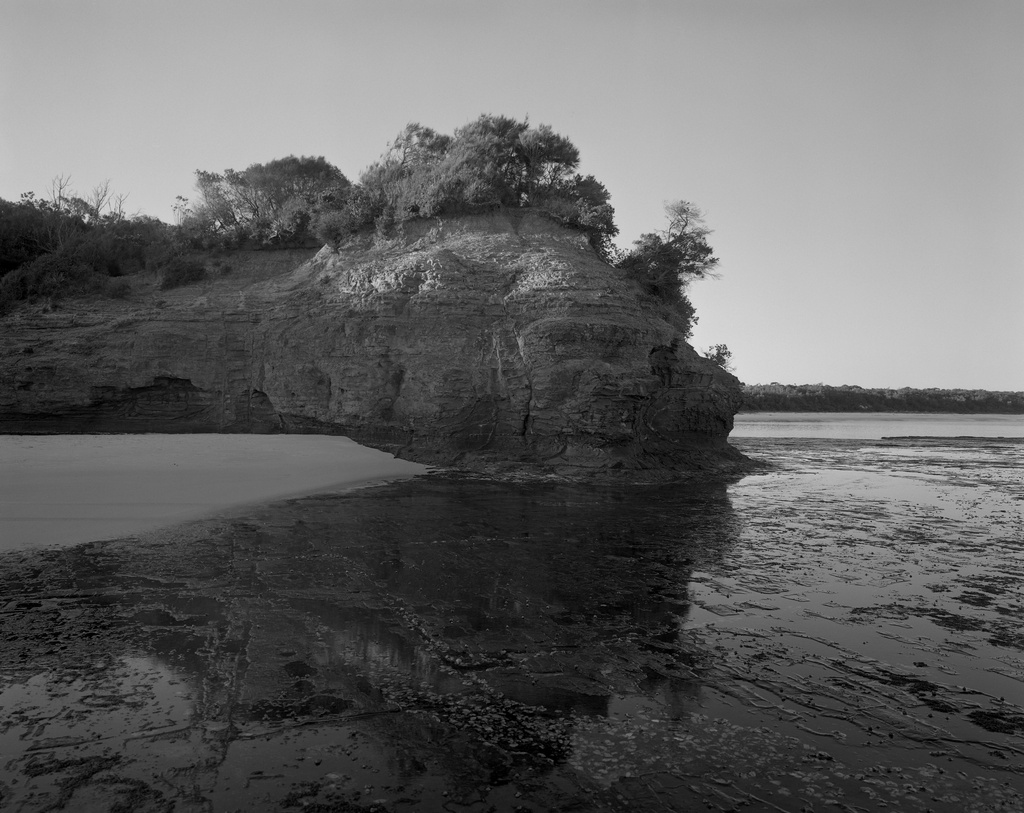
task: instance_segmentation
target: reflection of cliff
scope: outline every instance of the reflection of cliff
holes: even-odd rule
[[[246,698],[265,697],[300,689],[353,694],[356,707],[369,707],[384,694],[417,685],[441,694],[462,689],[466,680],[483,680],[509,697],[534,705],[599,710],[610,694],[632,693],[666,678],[692,679],[704,656],[680,643],[679,629],[688,612],[687,583],[693,568],[710,565],[733,543],[736,528],[724,485],[685,490],[660,486],[607,489],[538,484],[523,485],[436,477],[334,497],[312,498],[274,508],[269,525],[243,523],[230,528],[231,556],[217,571],[235,574],[230,587],[217,595],[237,597],[224,605],[228,629],[246,630]]]
[[[680,710],[695,690],[706,655],[679,633],[688,611],[687,583],[693,569],[713,564],[735,541],[735,520],[723,485],[700,488],[633,487],[610,489],[544,484],[515,484],[437,476],[329,497],[310,498],[276,505],[246,520],[201,524],[156,536],[144,544],[128,541],[39,555],[11,578],[33,573],[19,597],[31,613],[32,592],[45,593],[49,578],[75,599],[60,599],[62,615],[45,619],[60,639],[34,641],[37,649],[54,653],[34,663],[57,676],[81,655],[142,653],[182,673],[194,703],[190,752],[197,763],[186,771],[180,744],[174,748],[175,770],[209,796],[254,738],[299,726],[353,726],[387,712],[387,721],[358,724],[391,769],[498,782],[545,759],[561,761],[571,748],[573,715],[606,715],[613,698],[658,695]],[[33,644],[28,627],[2,643],[4,661]],[[274,752],[275,768],[294,759],[283,740]],[[163,754],[156,741],[138,756]],[[366,763],[366,751],[351,751]]]
[[[436,480],[416,483],[415,491],[388,501],[387,518],[375,518],[365,544],[349,552],[400,612],[415,615],[420,640],[434,647],[457,672],[488,666],[487,679],[498,679],[508,693],[537,702],[545,686],[551,691],[550,704],[571,703],[571,696],[587,697],[631,690],[653,670],[669,668],[678,649],[676,632],[688,609],[686,586],[692,568],[711,561],[732,542],[732,516],[723,485],[685,493],[668,488],[584,489],[539,485],[514,487],[470,481]],[[331,529],[344,540],[348,528],[361,528],[367,519],[347,511]],[[617,665],[608,673],[609,660]]]
[[[0,432],[150,431],[330,432],[416,460],[475,465],[510,461],[558,467],[699,470],[742,467],[744,459],[725,442],[739,403],[739,381],[682,343],[682,325],[672,312],[647,299],[625,275],[600,261],[583,236],[536,215],[520,213],[407,224],[408,234],[385,246],[355,245],[336,253],[328,248],[284,277],[251,281],[242,273],[160,295],[161,300],[90,303],[88,312],[4,316],[4,349],[0,356]]]

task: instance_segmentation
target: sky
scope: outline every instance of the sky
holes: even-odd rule
[[[721,277],[694,283],[689,292],[700,316],[692,342],[700,351],[723,342],[732,351],[736,374],[745,382],[1024,390],[1024,2],[1009,0],[501,0],[0,0],[0,198],[15,200],[26,190],[44,194],[59,174],[82,194],[105,181],[127,198],[125,208],[171,221],[176,195],[194,195],[194,170],[238,169],[290,155],[322,155],[354,180],[412,120],[447,133],[487,112],[549,124],[579,147],[582,172],[595,175],[610,190],[623,245],[665,225],[664,204],[684,198],[704,209]]]

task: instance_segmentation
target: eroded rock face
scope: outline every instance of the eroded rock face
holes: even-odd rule
[[[623,274],[600,261],[582,236],[527,212],[407,224],[405,234],[386,244],[352,244],[337,252],[327,247],[289,273],[257,281],[229,277],[149,298],[139,292],[129,303],[100,303],[101,311],[22,312],[0,320],[4,353],[0,366],[0,432],[173,431],[338,433],[413,460],[473,466],[509,462],[573,469],[718,469],[743,463],[726,441],[741,397],[739,381],[686,346],[673,315],[644,296]]]

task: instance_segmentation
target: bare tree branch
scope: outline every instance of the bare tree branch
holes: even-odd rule
[[[51,180],[50,193],[51,204],[58,210],[63,210],[67,207],[67,202],[70,191],[71,175],[66,176],[61,174],[56,176]]]
[[[92,216],[98,219],[103,213],[103,209],[109,204],[112,194],[110,190],[110,182],[108,178],[93,188],[86,202],[91,210]]]

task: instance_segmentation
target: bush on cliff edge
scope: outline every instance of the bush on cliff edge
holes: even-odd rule
[[[0,277],[0,312],[6,312],[18,301],[34,302],[43,300],[54,301],[70,296],[105,293],[110,280],[106,275],[95,271],[92,266],[72,254],[53,253],[43,255]]]
[[[408,219],[485,212],[504,207],[514,208],[529,207],[545,213],[559,222],[587,233],[593,245],[605,254],[611,249],[611,238],[617,233],[608,191],[595,177],[578,175],[579,149],[547,125],[532,126],[505,116],[484,115],[447,136],[415,122],[408,125],[389,146],[385,153],[360,176],[359,183],[320,208],[311,221],[314,235],[335,246],[354,233],[371,229],[385,230]]]

